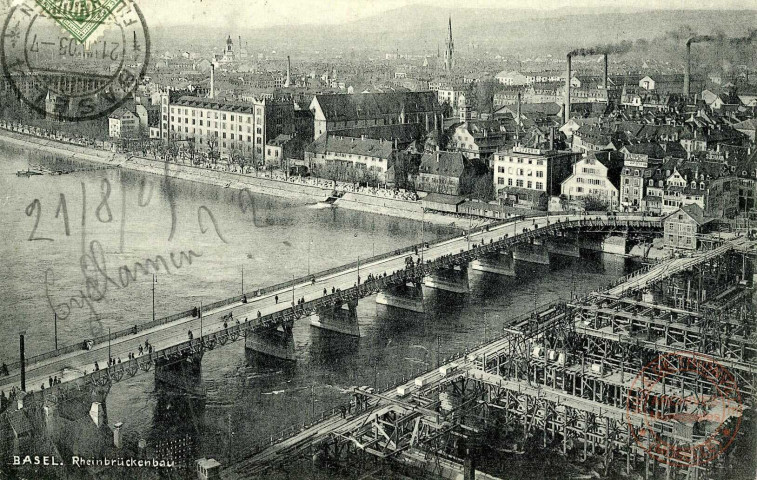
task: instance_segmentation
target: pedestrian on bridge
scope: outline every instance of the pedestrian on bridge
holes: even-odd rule
[[[278,295],[275,295],[275,302],[277,305],[278,301]]]
[[[191,330],[188,330],[188,337],[190,341],[193,340],[193,335]]]
[[[48,380],[50,388],[53,384],[53,380],[51,375]]]
[[[328,289],[324,288],[323,293],[324,296],[328,295],[327,294],[327,290]]]
[[[334,294],[335,292],[335,288],[333,285],[332,288],[331,293]]]
[[[97,362],[95,362],[94,367],[95,367],[95,371],[99,371],[99,366]]]
[[[224,321],[223,325],[224,329],[228,329],[228,325],[226,321]]]
[[[3,375],[8,376],[9,374],[8,368],[6,364],[3,361],[2,366],[2,373]]]
[[[139,356],[141,356],[143,353],[143,348],[141,344],[138,347]]]

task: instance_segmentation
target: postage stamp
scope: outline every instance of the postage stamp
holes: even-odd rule
[[[10,10],[6,16],[0,40],[0,53],[5,81],[25,103],[38,112],[49,117],[71,121],[88,120],[107,116],[130,98],[143,79],[149,62],[150,44],[148,29],[143,16],[136,3],[130,0],[80,0],[69,2],[56,2],[49,0],[25,0]]]
[[[636,442],[656,461],[682,467],[707,464],[722,455],[735,439],[741,424],[743,409],[739,388],[735,375],[711,357],[693,352],[662,354],[646,365],[634,379],[631,385],[627,410],[628,422]]]

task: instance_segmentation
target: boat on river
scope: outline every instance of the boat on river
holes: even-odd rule
[[[16,175],[20,177],[24,176],[28,177],[36,175],[43,175],[43,173],[38,171],[34,170],[27,169],[26,171],[20,170],[16,172]]]

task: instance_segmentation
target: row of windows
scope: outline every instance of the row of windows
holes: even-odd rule
[[[519,179],[515,181],[515,186],[522,188],[527,188],[531,189],[534,188],[534,182],[530,181],[524,182],[524,180]],[[543,182],[535,182],[535,188],[538,190],[544,190],[544,186]],[[498,177],[497,180],[498,185],[504,185],[504,177]],[[507,182],[507,186],[513,186],[513,179],[508,177]]]
[[[513,174],[521,176],[534,176],[534,171],[531,169],[525,169],[519,168],[513,169],[513,167],[507,167],[507,173],[511,175]],[[538,178],[544,178],[544,172],[540,170],[535,171],[535,176]],[[498,173],[505,173],[505,166],[498,166]]]
[[[517,163],[524,163],[524,158],[522,157],[516,157],[506,156],[504,157],[499,157],[503,159],[502,160],[502,161],[506,161],[512,163],[517,161]],[[544,160],[540,159],[539,159],[537,160],[536,161],[536,165],[541,166],[545,165],[544,164]],[[531,158],[527,158],[527,164],[532,165],[534,161],[535,160]]]
[[[576,180],[577,183],[587,183],[591,185],[603,186],[605,184],[604,180],[599,179],[595,179],[589,178],[590,179],[585,179],[581,177],[577,177]]]
[[[184,115],[193,117],[198,116],[202,118],[206,116],[204,110],[200,110],[184,108],[171,107],[170,113],[176,113],[179,115],[184,114]],[[231,121],[235,121],[235,117],[239,122],[243,122],[246,118],[246,123],[251,123],[251,116],[246,116],[230,114],[229,116]],[[211,118],[211,112],[213,113],[213,118],[218,119],[220,114],[222,120],[227,120],[227,114],[223,112],[215,111],[207,111],[207,118]],[[260,109],[256,109],[257,118],[260,118],[261,111]],[[199,110],[199,115],[196,114]]]

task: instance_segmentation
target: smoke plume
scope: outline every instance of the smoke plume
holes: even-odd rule
[[[577,56],[586,56],[610,54],[623,54],[628,52],[633,48],[634,42],[628,41],[624,41],[617,44],[610,44],[600,45],[590,48],[582,48],[571,51],[568,55],[572,57]]]
[[[704,35],[698,35],[689,38],[686,43],[689,45],[696,43],[713,42],[718,42],[727,43],[731,45],[742,45],[751,43],[757,40],[757,29],[749,31],[749,34],[743,37],[730,38],[722,36]]]

